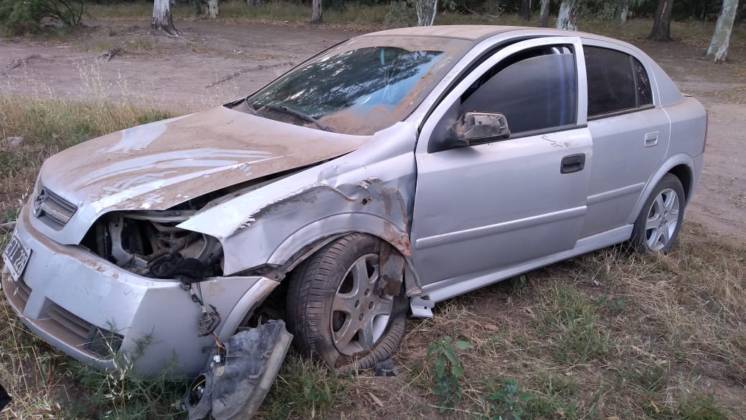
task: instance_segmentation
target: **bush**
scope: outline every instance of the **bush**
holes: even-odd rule
[[[48,24],[74,27],[80,25],[85,9],[84,0],[0,0],[0,25],[9,33],[14,35],[26,33],[39,32]]]

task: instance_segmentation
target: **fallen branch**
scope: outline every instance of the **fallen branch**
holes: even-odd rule
[[[16,222],[14,221],[12,222],[8,222],[0,224],[0,231],[10,232],[14,229]]]

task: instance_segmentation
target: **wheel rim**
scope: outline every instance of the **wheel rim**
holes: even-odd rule
[[[378,256],[374,254],[367,254],[357,259],[348,269],[334,296],[330,324],[334,344],[341,353],[350,355],[371,349],[383,335],[390,319],[393,308],[393,296],[386,296],[378,290],[379,271]]]
[[[673,189],[668,188],[661,191],[653,202],[648,212],[645,226],[646,244],[649,249],[655,251],[659,251],[666,247],[670,242],[678,226],[679,221],[680,201],[677,194]]]

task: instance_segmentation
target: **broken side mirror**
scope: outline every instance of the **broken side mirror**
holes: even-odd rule
[[[510,132],[507,120],[504,114],[498,113],[465,112],[457,121],[453,128],[455,147],[462,147],[469,146],[510,138]]]

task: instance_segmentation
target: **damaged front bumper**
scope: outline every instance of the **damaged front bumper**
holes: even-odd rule
[[[47,238],[30,225],[28,208],[23,208],[14,233],[32,253],[21,278],[16,282],[7,275],[3,275],[2,284],[7,299],[22,321],[36,334],[54,347],[87,364],[103,368],[114,368],[115,353],[124,354],[134,363],[135,372],[144,375],[154,375],[166,369],[172,375],[193,375],[201,369],[214,345],[213,337],[198,337],[197,326],[200,310],[178,281],[144,277],[125,270],[79,246],[63,246]],[[261,276],[210,277],[200,284],[205,302],[214,305],[222,318],[216,332],[221,339],[227,339],[234,334],[245,317],[279,284],[275,281]]]

